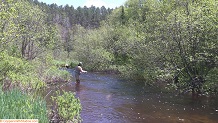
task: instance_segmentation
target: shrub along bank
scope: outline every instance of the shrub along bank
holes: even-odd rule
[[[1,61],[0,62],[0,67],[1,71],[0,76],[0,82],[1,86],[0,93],[0,119],[39,119],[39,122],[45,123],[49,122],[49,115],[51,110],[46,107],[46,102],[38,96],[32,96],[36,94],[35,92],[39,91],[44,88],[45,90],[49,85],[56,84],[62,82],[68,82],[72,80],[70,73],[57,67],[54,62],[50,57],[46,57],[42,59],[38,59],[31,61],[27,61],[23,59],[8,55],[5,51],[0,54]],[[70,102],[68,101],[67,105],[74,106],[71,110],[67,111],[71,115],[65,119],[66,115],[62,113],[62,109],[61,105],[65,105],[64,100],[61,103],[59,100],[63,95],[57,95],[58,97],[53,100],[58,102],[59,110],[63,117],[62,120],[76,120],[77,117],[79,121],[80,110],[74,109],[76,108],[81,109],[81,106],[79,100],[75,98],[73,93],[66,93],[70,100],[78,100],[75,102]],[[69,99],[65,97],[61,99]],[[76,110],[76,114],[74,113]]]

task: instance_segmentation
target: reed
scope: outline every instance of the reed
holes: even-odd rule
[[[3,92],[4,91],[0,90],[0,119],[38,119],[39,121],[39,123],[47,123],[49,122],[46,109],[46,102],[42,100],[39,98],[34,98],[31,96],[27,94],[23,93],[17,89],[15,89],[11,91]]]

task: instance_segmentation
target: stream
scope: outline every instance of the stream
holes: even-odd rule
[[[113,74],[91,73],[85,73],[80,76],[81,80],[80,85],[77,85],[73,82],[65,84],[61,83],[59,87],[67,91],[75,92],[76,97],[80,99],[82,105],[82,109],[81,113],[82,123],[218,123],[218,97],[200,97],[195,99],[190,96],[184,95],[178,95],[170,93],[164,93],[154,88],[144,86],[143,82],[136,82],[124,80]],[[48,92],[52,89],[54,89],[58,86],[54,86],[47,90]],[[68,71],[73,75],[73,70],[69,69]],[[51,96],[52,94],[48,95]]]

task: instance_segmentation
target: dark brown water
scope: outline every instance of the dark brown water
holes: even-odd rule
[[[110,75],[97,73],[87,73],[81,75],[81,81],[80,85],[76,85],[74,82],[66,84],[61,83],[58,87],[52,87],[49,89],[63,89],[67,91],[75,92],[77,97],[79,98],[82,104],[82,108],[81,116],[83,120],[83,123],[218,123],[218,99],[215,97],[202,97],[194,99],[190,96],[177,96],[174,94],[162,93],[157,89],[146,87],[142,84],[136,84],[140,82],[123,81],[114,75]],[[53,93],[51,92],[45,97],[48,98]],[[73,74],[72,70],[68,71]],[[50,90],[47,91],[50,92]]]

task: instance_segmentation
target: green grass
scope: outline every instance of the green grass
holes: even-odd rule
[[[15,89],[15,90],[4,92],[0,90],[0,119],[38,119],[39,121],[39,123],[48,123],[49,121],[47,114],[46,107],[46,103],[40,99],[35,99],[28,95],[20,91]]]

